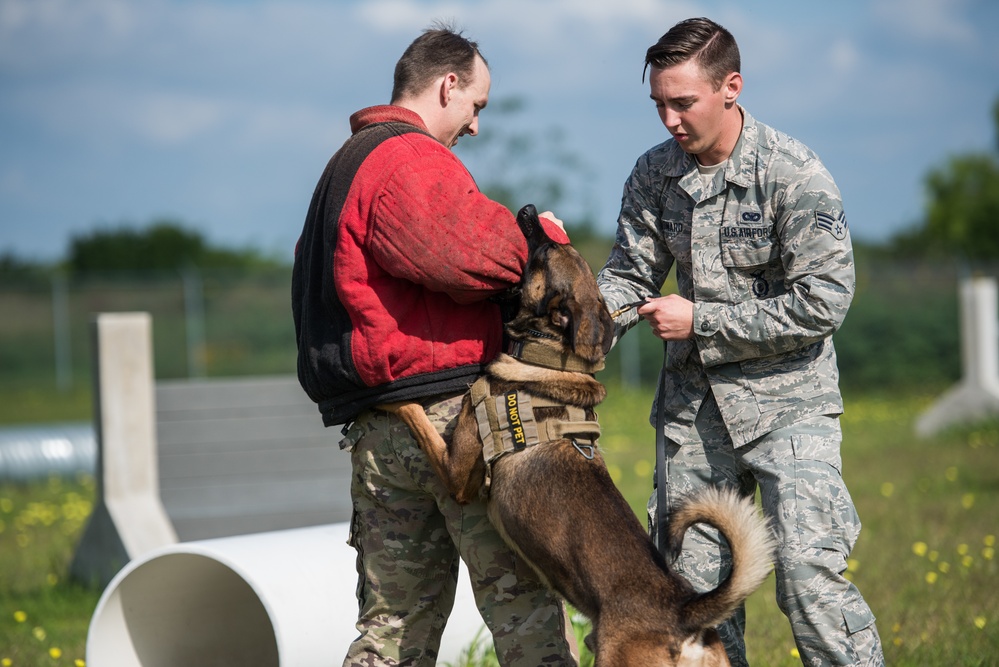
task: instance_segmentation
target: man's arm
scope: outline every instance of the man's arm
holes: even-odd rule
[[[396,163],[401,164],[387,182],[385,191],[376,203],[366,245],[381,266],[393,275],[447,294],[460,303],[478,301],[519,283],[527,258],[526,241],[511,212],[479,191],[470,175],[452,154],[434,150]],[[568,242],[567,236],[554,222],[542,219],[546,231],[555,241]]]
[[[774,298],[750,300],[735,304],[697,303],[692,306],[692,330],[697,342],[703,364],[709,366],[752,358],[777,355],[806,347],[832,335],[843,322],[855,290],[853,254],[839,192],[831,177],[817,159],[799,171],[799,178],[786,189],[775,220],[787,292]]]
[[[607,260],[597,277],[598,285],[611,313],[630,303],[659,294],[674,261],[659,228],[660,212],[657,194],[663,184],[657,183],[647,154],[640,158],[625,185],[615,242]],[[635,310],[630,309],[621,313],[615,320],[615,341],[640,319]]]

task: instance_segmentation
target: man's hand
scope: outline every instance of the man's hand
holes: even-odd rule
[[[546,211],[539,214],[539,217],[544,217],[551,221],[564,231],[565,231],[564,225],[563,221],[559,219],[550,211]]]
[[[663,297],[650,299],[638,308],[637,314],[649,322],[653,332],[656,336],[664,340],[685,340],[693,337],[693,303],[675,294],[671,294]]]

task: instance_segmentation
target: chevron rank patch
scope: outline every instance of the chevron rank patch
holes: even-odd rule
[[[815,224],[818,228],[830,233],[838,240],[843,240],[846,236],[848,228],[847,220],[843,211],[836,214],[829,213],[822,211],[815,212]]]

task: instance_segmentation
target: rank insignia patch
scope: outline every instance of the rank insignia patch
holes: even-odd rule
[[[848,226],[847,220],[843,211],[836,215],[824,212],[815,212],[815,222],[817,227],[832,234],[837,240],[841,240],[846,237]]]

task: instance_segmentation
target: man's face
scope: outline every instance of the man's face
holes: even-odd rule
[[[437,137],[449,148],[453,148],[457,144],[459,137],[466,135],[476,136],[478,132],[478,120],[479,112],[487,105],[491,81],[491,76],[488,68],[480,57],[476,57],[474,66],[473,75],[470,81],[458,81],[458,85],[449,91],[450,97],[447,109],[449,122],[443,137]]]
[[[661,121],[685,152],[698,157],[703,165],[712,165],[726,160],[734,147],[729,119],[726,114],[741,90],[741,76],[737,73],[730,74],[718,90],[696,62],[690,60],[666,69],[652,68],[650,74],[650,95],[656,105]]]

